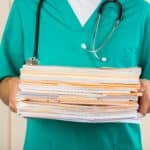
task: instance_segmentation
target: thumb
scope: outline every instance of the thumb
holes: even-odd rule
[[[142,79],[140,82],[140,87],[139,92],[144,92],[146,88],[145,83]]]

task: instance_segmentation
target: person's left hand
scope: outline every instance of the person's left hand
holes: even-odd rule
[[[143,96],[139,98],[139,112],[143,115],[145,116],[147,113],[150,113],[150,80],[141,79],[140,81],[141,83],[141,89],[140,90],[143,94]]]

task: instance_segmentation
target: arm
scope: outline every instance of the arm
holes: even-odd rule
[[[149,15],[146,19],[145,25],[144,36],[142,48],[140,58],[141,56],[140,63],[141,68],[142,66],[141,82],[141,91],[143,92],[143,96],[140,98],[139,103],[140,104],[139,111],[141,113],[144,115],[147,113],[150,113],[150,17]]]
[[[0,97],[6,105],[9,105],[10,109],[15,112],[16,112],[16,101],[15,97],[16,99],[16,94],[18,90],[19,79],[16,77],[10,77],[3,79],[0,83]]]
[[[18,79],[20,67],[24,64],[24,48],[23,32],[20,12],[19,7],[19,3],[22,1],[16,0],[15,0],[12,6],[7,22],[3,35],[0,47],[0,97],[3,101],[5,104],[9,105],[12,110],[15,111],[16,111],[15,101],[16,93],[18,89],[18,87],[19,79]]]

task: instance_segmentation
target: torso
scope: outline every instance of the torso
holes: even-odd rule
[[[43,7],[41,17],[41,24],[39,46],[39,58],[41,65],[77,66],[80,67],[135,67],[139,66],[139,62],[142,46],[144,27],[147,12],[146,11],[147,7],[144,0],[120,0],[124,8],[123,20],[107,45],[99,53],[100,58],[107,58],[108,61],[98,60],[91,54],[85,51],[81,47],[81,43],[87,43],[88,47],[92,45],[91,40],[97,15],[97,8],[93,13],[86,23],[82,26],[72,10],[67,0],[46,0]],[[52,140],[52,149],[58,149],[61,147],[67,150],[75,150],[95,148],[96,150],[102,147],[106,150],[108,150],[116,144],[117,148],[121,148],[119,145],[127,149],[129,144],[131,150],[141,146],[132,140],[134,145],[130,146],[130,140],[127,143],[123,142],[133,136],[138,140],[140,138],[138,125],[133,125],[127,123],[132,122],[137,123],[137,121],[126,120],[124,124],[97,124],[93,125],[85,124],[76,124],[64,122],[50,121],[51,120],[30,119],[28,124],[27,137],[25,148],[29,150],[30,142],[36,144],[36,143],[30,133],[31,129],[35,139],[38,135],[39,141],[42,140],[43,144],[45,138],[47,142]],[[21,18],[23,19],[24,41],[24,57],[25,61],[32,56],[34,44],[35,13],[37,4],[37,1],[33,0],[27,0],[20,3]],[[116,14],[116,8],[112,5],[108,5],[104,12],[98,34],[97,46],[101,44],[106,35],[112,28]],[[64,139],[69,136],[67,143]],[[40,131],[39,135],[35,132]],[[121,142],[117,145],[118,140]],[[94,137],[93,141],[90,137]],[[110,138],[114,140],[111,142]],[[120,133],[124,130],[123,134]],[[107,133],[103,132],[107,130]]]

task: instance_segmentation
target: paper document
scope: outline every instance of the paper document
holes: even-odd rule
[[[92,123],[103,122],[113,122],[122,121],[125,119],[135,119],[139,117],[139,114],[137,113],[138,105],[138,97],[143,95],[139,92],[140,86],[139,78],[141,73],[141,68],[84,68],[72,67],[50,66],[31,66],[25,65],[21,68],[20,81],[20,90],[17,96],[17,106],[18,114],[24,117],[43,118],[61,120],[79,122],[88,122]]]

